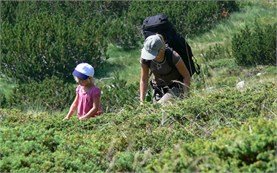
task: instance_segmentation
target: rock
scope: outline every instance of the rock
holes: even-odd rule
[[[243,90],[245,85],[245,81],[241,81],[236,84],[236,88],[241,91],[242,90]]]

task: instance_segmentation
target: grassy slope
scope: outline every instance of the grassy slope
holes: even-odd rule
[[[115,75],[117,75],[122,79],[127,80],[129,84],[130,83],[137,81],[139,81],[140,68],[139,63],[140,52],[138,49],[126,51],[121,48],[117,47],[113,45],[110,45],[108,49],[107,54],[109,55],[109,59],[107,61],[104,65],[102,69],[98,69],[100,74],[96,77],[100,78],[104,76],[108,79],[114,78]]]
[[[254,1],[254,3],[249,3],[252,5],[245,6],[241,12],[235,13],[232,14],[229,19],[224,21],[220,23],[213,29],[209,32],[202,35],[198,37],[191,39],[188,38],[188,41],[192,48],[195,57],[201,66],[206,64],[205,59],[202,54],[207,51],[209,47],[218,44],[223,46],[230,51],[231,47],[231,43],[232,35],[236,33],[241,29],[247,25],[253,26],[256,20],[260,23],[272,24],[277,22],[276,13],[276,8],[274,8],[274,3],[258,2]],[[106,67],[105,70],[101,69],[99,73],[104,74],[108,78],[112,77],[116,74],[125,79],[130,83],[135,81],[139,81],[140,68],[139,63],[140,52],[140,48],[133,50],[129,51],[125,51],[118,47],[110,45],[108,52],[110,58]],[[230,59],[226,61],[222,60],[217,60],[208,63],[217,65],[214,65],[220,67],[222,72],[228,68],[238,68],[234,63],[234,61]],[[99,77],[103,77],[103,75],[98,75]],[[227,62],[228,66],[225,66]]]
[[[254,4],[249,5],[244,7],[241,12],[233,13],[229,18],[229,19],[221,22],[213,29],[211,31],[191,40],[189,39],[188,41],[191,45],[195,56],[198,61],[202,66],[202,70],[204,70],[204,74],[200,77],[195,75],[196,82],[200,80],[205,82],[201,84],[207,89],[216,88],[221,88],[227,86],[235,86],[237,82],[244,80],[247,84],[247,87],[250,87],[254,85],[258,82],[260,83],[272,81],[271,82],[275,82],[274,77],[277,73],[277,69],[274,67],[261,66],[250,68],[244,68],[237,65],[234,60],[231,56],[231,44],[232,36],[247,25],[251,28],[255,23],[255,21],[266,24],[273,24],[277,22],[276,13],[276,9],[274,3],[258,2],[254,1]],[[223,57],[218,57],[213,60],[207,60],[207,52],[210,48],[213,49],[217,44],[222,48],[216,49],[219,51],[224,51],[219,55]],[[257,76],[258,72],[262,74],[261,76]],[[195,92],[199,92],[197,89]]]
[[[37,172],[38,171],[52,172],[75,171],[101,171],[170,172],[178,172],[219,171],[252,172],[263,171],[274,172],[277,161],[274,153],[277,136],[274,130],[277,126],[276,121],[277,106],[276,101],[276,67],[268,67],[262,66],[253,68],[243,69],[237,66],[232,59],[228,58],[206,61],[201,54],[207,51],[209,45],[219,43],[227,47],[230,46],[230,35],[238,30],[238,26],[244,26],[245,19],[252,21],[260,14],[259,20],[267,22],[276,22],[271,9],[264,10],[261,6],[254,6],[231,16],[229,20],[218,25],[215,29],[204,35],[189,41],[192,46],[196,57],[202,65],[211,75],[204,74],[200,77],[195,77],[191,98],[166,107],[160,107],[156,105],[144,105],[136,107],[126,106],[121,112],[108,114],[85,122],[80,122],[75,119],[67,122],[60,121],[64,115],[60,113],[50,114],[46,112],[30,112],[24,113],[17,110],[0,110],[0,118],[2,122],[0,128],[1,135],[0,140],[0,172],[12,170]],[[124,66],[114,65],[118,70],[118,74],[129,82],[138,81],[139,73],[139,50],[135,50],[130,53],[112,46],[109,51],[110,57],[110,63],[118,63]],[[246,80],[246,89],[240,93],[234,87],[239,80]],[[113,75],[112,71],[106,71],[108,77]],[[262,76],[256,76],[260,71]],[[197,87],[198,82],[201,86]]]

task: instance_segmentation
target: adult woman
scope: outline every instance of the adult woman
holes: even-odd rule
[[[159,103],[164,103],[170,100],[175,97],[182,97],[187,94],[189,89],[190,83],[190,76],[189,72],[184,63],[182,59],[178,54],[178,53],[171,49],[166,46],[162,36],[158,34],[148,36],[144,42],[144,46],[141,52],[141,67],[140,90],[140,101],[142,102],[144,101],[147,89],[149,77],[149,72],[153,73],[154,79],[150,82],[154,90],[154,101],[157,101]]]

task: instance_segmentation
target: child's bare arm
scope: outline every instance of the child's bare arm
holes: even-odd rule
[[[76,96],[72,104],[71,105],[68,113],[64,119],[65,120],[69,119],[74,113],[76,111],[78,104],[78,94],[76,94]]]

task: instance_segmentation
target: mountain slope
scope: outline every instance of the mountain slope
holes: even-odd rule
[[[236,25],[243,26],[242,21],[253,14],[261,15],[258,19],[272,24],[277,20],[271,17],[273,13],[271,8],[264,12],[264,6],[256,5],[249,9],[247,5],[245,10],[230,17],[227,21],[220,24],[215,29],[204,35],[189,41],[195,51],[195,55],[202,67],[202,74],[194,77],[191,92],[189,99],[177,101],[170,105],[164,106],[148,104],[142,105],[122,105],[119,112],[105,113],[101,116],[82,122],[78,121],[75,117],[68,121],[62,121],[66,112],[35,112],[31,110],[24,112],[17,109],[0,109],[0,172],[209,172],[275,172],[277,161],[275,154],[277,137],[276,131],[277,95],[276,66],[261,66],[245,68],[238,66],[232,58],[227,56],[230,46],[231,33],[237,32]],[[110,47],[110,65],[120,63],[118,74],[130,83],[138,81],[139,71],[138,59],[140,50],[130,52],[114,47]],[[236,84],[244,80],[244,86],[236,89]],[[214,51],[221,51],[220,56],[210,56]],[[106,77],[113,77],[113,71],[109,71],[111,75]]]

